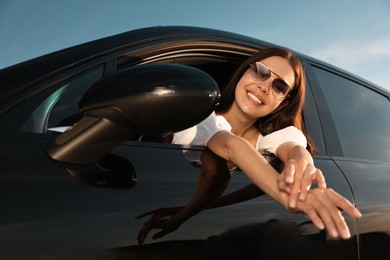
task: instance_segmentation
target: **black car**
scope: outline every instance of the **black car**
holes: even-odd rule
[[[390,92],[328,64],[298,53],[304,64],[308,87],[304,112],[305,125],[319,152],[315,156],[315,163],[324,173],[328,185],[357,205],[364,216],[358,220],[345,216],[352,236],[349,240],[331,239],[325,231],[318,231],[305,215],[289,213],[266,195],[231,205],[202,211],[185,223],[177,230],[158,240],[152,240],[150,235],[143,246],[137,244],[137,235],[145,220],[134,217],[153,209],[185,205],[194,192],[198,178],[199,168],[185,159],[182,150],[202,150],[198,147],[174,145],[161,140],[163,134],[180,130],[201,121],[212,111],[229,76],[247,58],[257,50],[275,45],[256,39],[232,33],[205,28],[170,26],[139,29],[72,47],[0,70],[0,199],[1,203],[0,228],[0,259],[247,259],[390,259]],[[232,192],[248,184],[248,179],[240,171],[233,173],[227,192]]]

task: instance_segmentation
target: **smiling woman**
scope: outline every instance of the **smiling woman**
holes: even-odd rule
[[[256,186],[289,210],[306,213],[320,230],[326,228],[332,237],[350,238],[350,232],[338,208],[345,210],[349,215],[355,218],[361,217],[361,213],[347,200],[332,190],[326,190],[325,180],[320,170],[315,167],[312,157],[306,149],[307,144],[304,130],[301,117],[305,88],[304,72],[300,60],[288,49],[272,48],[262,50],[243,63],[222,94],[220,104],[216,107],[216,111],[200,123],[190,128],[174,134],[172,144],[200,145],[208,148],[211,152],[205,151],[197,158],[190,158],[201,165],[201,171],[196,192],[186,206],[160,212],[158,209],[141,215],[152,215],[143,227],[138,236],[139,243],[143,244],[148,233],[153,229],[162,229],[152,238],[159,238],[175,230],[184,222],[200,211],[217,203],[227,186],[230,177],[229,172],[240,168]],[[285,167],[279,177],[276,172],[259,152],[272,153],[285,163]],[[259,80],[259,76],[252,66],[247,67],[254,60],[261,63],[263,72],[268,72]],[[284,88],[283,96],[274,93],[275,84],[282,84]],[[312,182],[317,182],[321,191],[309,190]],[[290,99],[285,100],[290,88],[286,82],[293,86]],[[271,71],[267,66],[272,67],[276,77],[271,77]],[[321,210],[324,206],[329,210],[325,213]],[[263,135],[262,129],[267,129],[268,133]],[[267,120],[262,119],[269,116]]]

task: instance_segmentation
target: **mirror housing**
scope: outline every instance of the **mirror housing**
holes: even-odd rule
[[[61,163],[60,165],[66,175],[75,180],[84,184],[103,188],[122,189],[132,189],[136,183],[137,177],[133,165],[125,158],[112,154],[107,154],[100,159],[96,164],[85,164],[81,165],[73,164],[70,165]]]
[[[80,104],[80,109],[83,115],[82,119],[74,124],[47,146],[47,154],[53,159],[62,163],[84,165],[95,164],[105,155],[122,142],[133,137],[141,135],[163,135],[173,133],[190,127],[198,123],[208,116],[214,109],[220,98],[220,92],[217,84],[212,77],[203,71],[189,66],[174,64],[149,64],[132,67],[118,72],[95,83],[84,96]]]

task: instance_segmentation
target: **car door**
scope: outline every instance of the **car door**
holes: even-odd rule
[[[343,173],[351,187],[356,205],[361,210],[363,217],[358,220],[359,237],[360,259],[388,259],[390,255],[389,247],[390,243],[389,235],[390,225],[389,218],[390,193],[388,188],[390,184],[390,156],[389,152],[390,142],[390,119],[389,114],[390,108],[389,95],[379,89],[357,79],[323,66],[316,65],[310,68],[313,76],[311,79],[318,88],[312,90],[316,93],[316,101],[320,116],[320,120],[325,138],[327,153]]]

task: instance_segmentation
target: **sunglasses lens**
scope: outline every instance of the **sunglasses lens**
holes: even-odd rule
[[[289,86],[282,80],[278,78],[277,78],[273,81],[272,85],[273,91],[275,95],[275,97],[279,98],[283,98],[288,94],[289,90]]]
[[[257,62],[256,65],[256,71],[259,77],[264,81],[271,77],[271,73],[270,69],[263,64],[259,62]]]
[[[274,73],[267,66],[260,62],[255,62],[257,63],[251,64],[250,76],[251,74],[253,78],[258,80],[265,81],[270,78],[272,73]],[[277,76],[273,81],[272,84],[272,91],[276,99],[284,99],[288,94],[290,90],[290,88],[286,82]],[[274,75],[278,76],[277,74]]]

